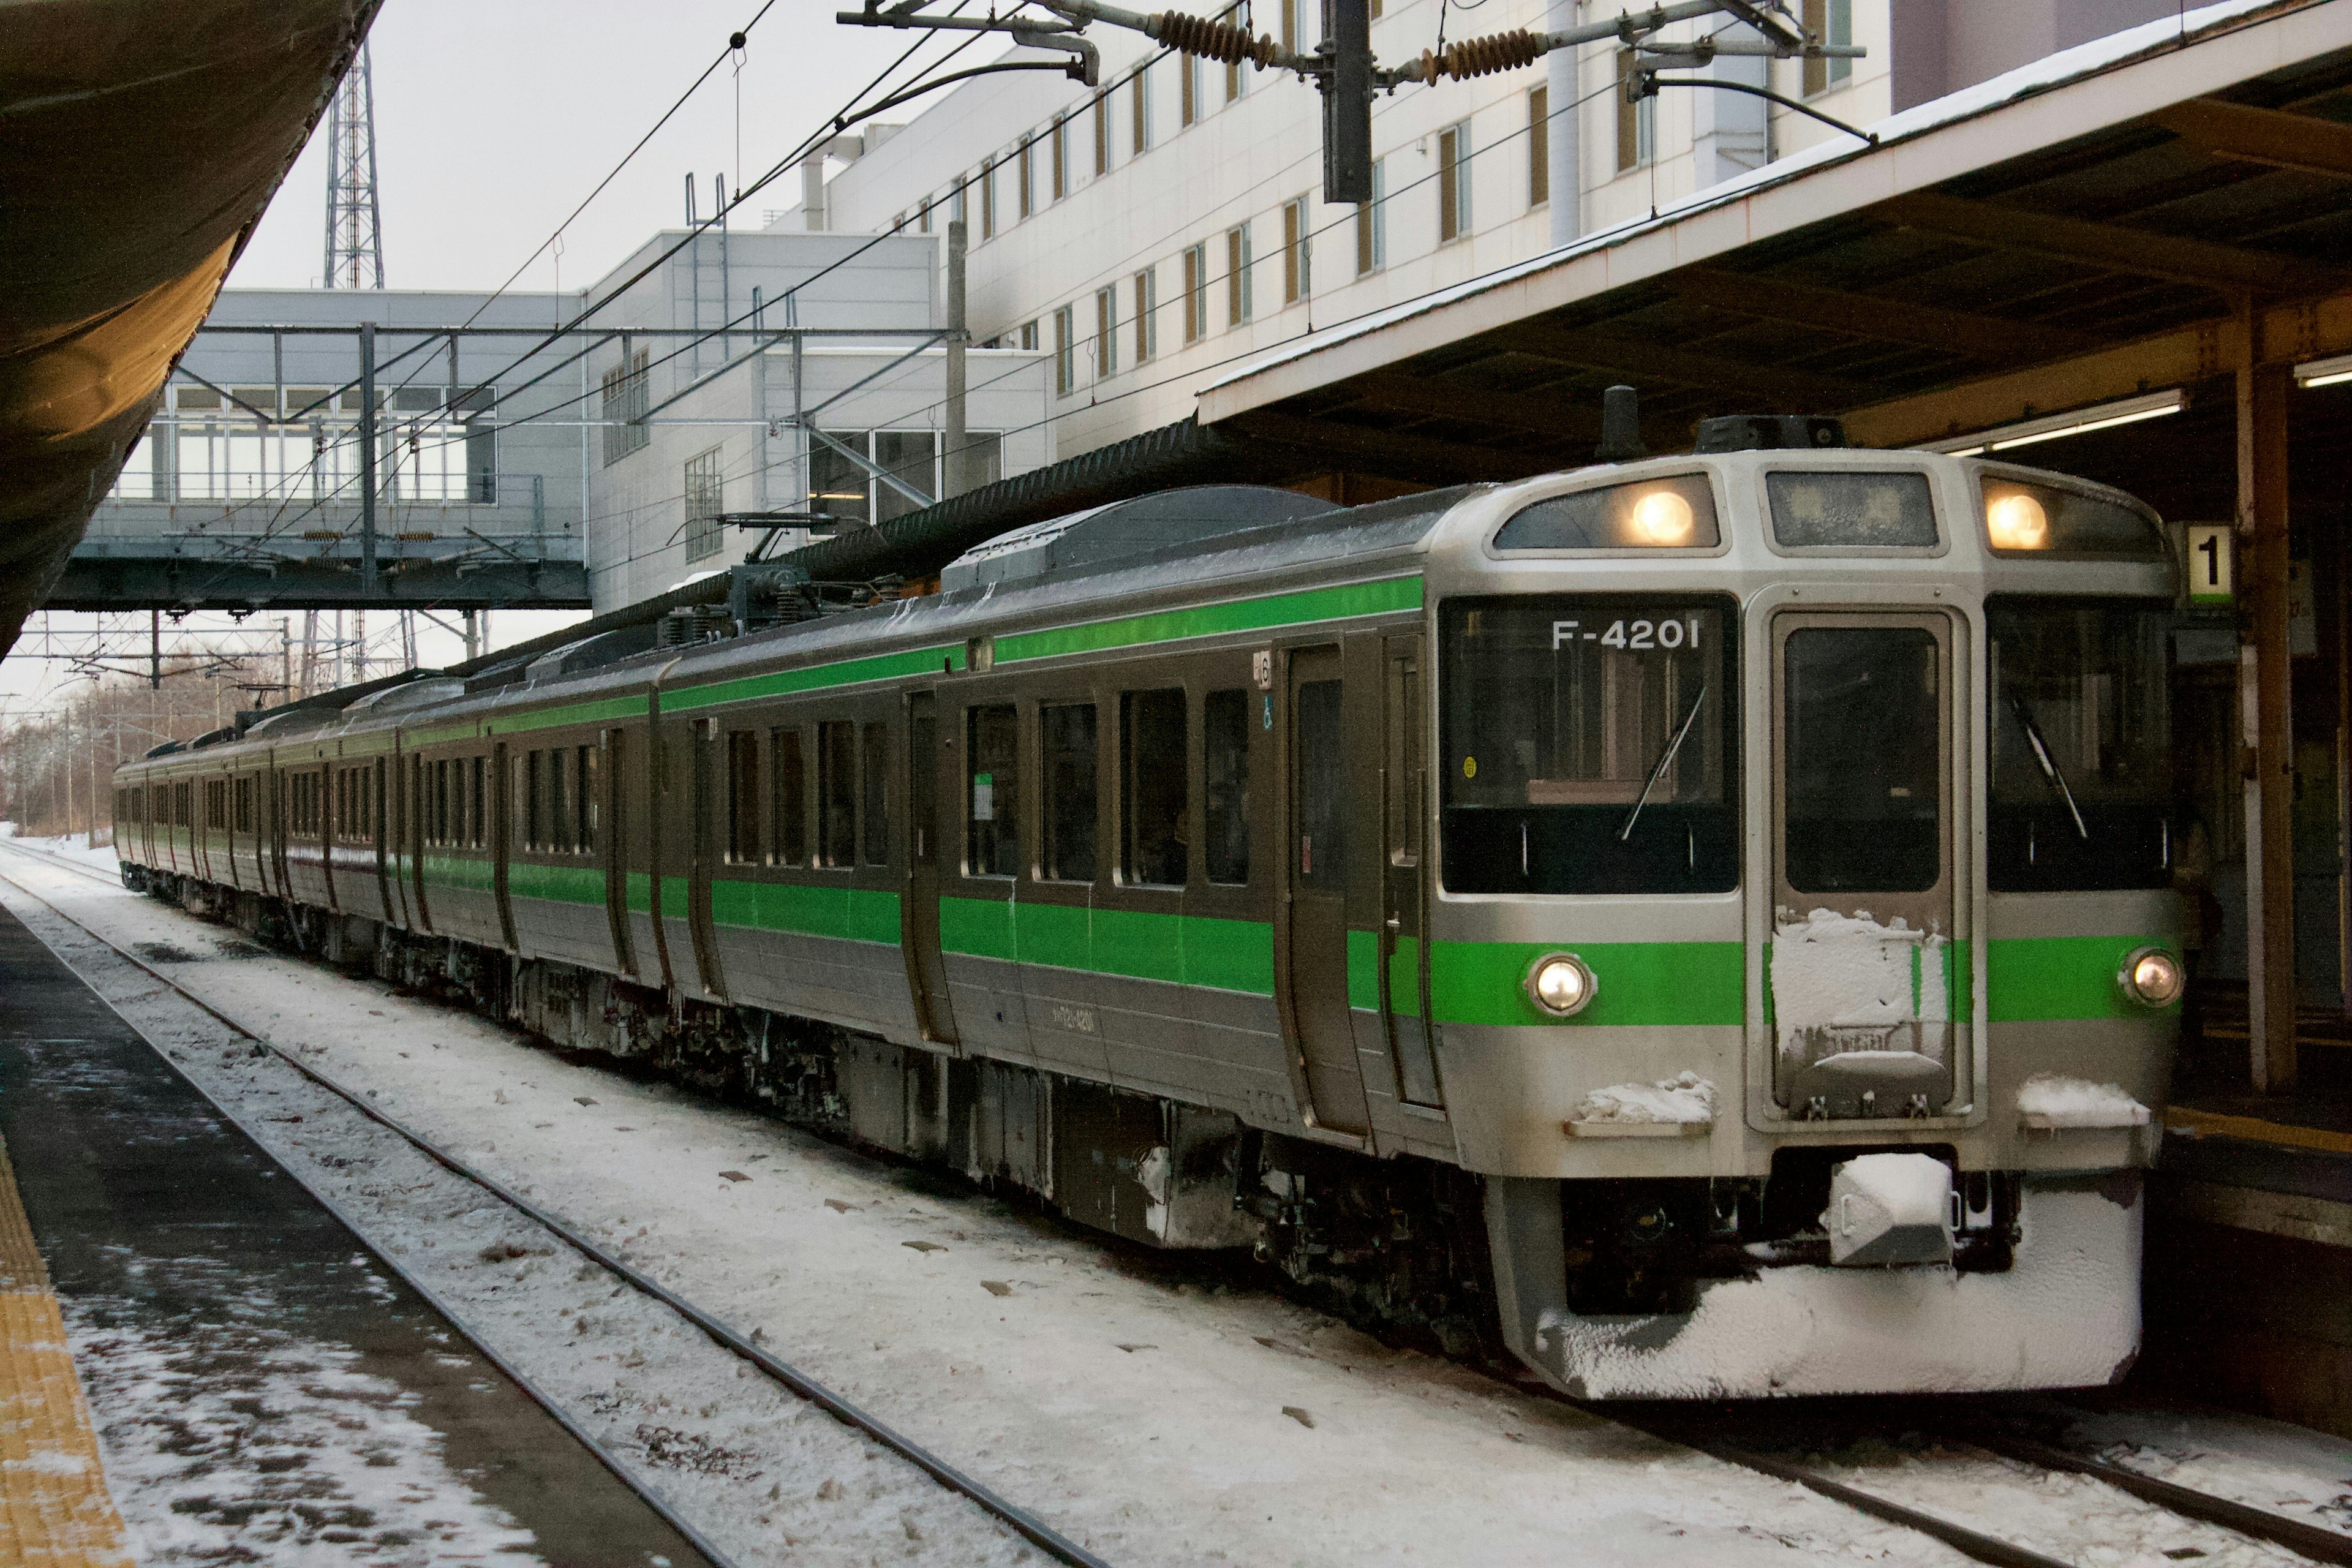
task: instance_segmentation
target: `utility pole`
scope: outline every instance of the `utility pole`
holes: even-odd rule
[[[944,462],[940,500],[962,493],[965,489],[968,414],[966,347],[967,331],[967,264],[968,227],[965,219],[950,219],[947,230],[947,269]],[[798,342],[795,338],[796,391]]]

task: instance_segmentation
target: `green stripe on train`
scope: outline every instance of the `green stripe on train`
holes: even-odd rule
[[[1738,942],[1664,942],[1472,943],[1440,941],[1433,944],[1431,968],[1432,1006],[1438,1022],[1502,1026],[1738,1026],[1745,1021],[1743,944]],[[1571,1019],[1560,1020],[1538,1010],[1525,994],[1524,976],[1538,957],[1556,951],[1572,951],[1591,970],[1596,984],[1591,1004]]]
[[[1271,926],[1262,922],[1166,913],[943,897],[940,911],[942,949],[961,954],[1269,995],[1274,990]]]
[[[682,689],[663,694],[662,704],[665,715],[724,703],[788,695],[833,687],[940,673],[943,668],[961,670],[964,665],[964,646],[957,644],[833,662]]]
[[[601,868],[591,867],[558,867],[515,863],[508,868],[509,896],[578,904],[601,905],[606,900],[605,878]]]
[[[1423,579],[1416,574],[1353,584],[1297,592],[1000,637],[994,641],[994,658],[999,664],[1328,620],[1419,610],[1423,603]]]
[[[1995,1023],[2112,1018],[2148,1018],[2152,1010],[2126,999],[2116,980],[2126,956],[2142,946],[2171,947],[2170,943],[2146,934],[1991,940],[1988,945],[1988,1016]]]
[[[838,886],[715,880],[711,889],[711,912],[715,925],[782,931],[898,945],[901,934],[899,894],[893,891]],[[666,913],[670,903],[669,889],[678,885],[673,878],[664,879]]]
[[[428,887],[436,884],[452,888],[487,891],[493,887],[493,868],[490,859],[435,855],[427,855],[423,861],[424,875]]]

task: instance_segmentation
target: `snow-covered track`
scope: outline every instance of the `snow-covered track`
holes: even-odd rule
[[[620,1258],[554,1214],[522,1196],[370,1102],[366,1098],[257,1034],[26,883],[1,871],[1,879],[262,1052],[266,1051],[446,1168],[547,1230],[631,1288],[663,1304],[780,1384],[914,1465],[948,1490],[964,1497],[1058,1562],[1078,1568],[1111,1568],[1103,1559],[795,1367],[775,1357],[725,1322]],[[371,1247],[383,1263],[435,1303],[480,1352],[592,1449],[601,1461],[720,1568],[733,1568],[733,1562],[646,1489],[554,1401],[531,1384],[400,1261]],[[113,886],[113,879],[68,859],[18,844],[7,847]],[[313,1187],[315,1195],[356,1235],[362,1234],[355,1221]],[[251,1134],[241,1121],[215,1100],[224,1117]]]

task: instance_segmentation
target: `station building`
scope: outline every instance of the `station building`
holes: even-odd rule
[[[94,515],[49,607],[106,608],[130,602],[237,609],[384,605],[616,608],[740,561],[751,548],[783,549],[927,506],[940,496],[940,435],[947,418],[943,280],[937,238],[678,230],[658,232],[589,289],[565,294],[334,289],[226,290],[165,388],[163,405]],[[1000,349],[973,354],[968,420],[973,483],[1039,467],[1055,456],[1043,356]],[[362,481],[363,362],[376,391],[373,497]]]

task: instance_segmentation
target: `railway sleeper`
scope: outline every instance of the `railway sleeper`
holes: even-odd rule
[[[1450,1356],[1502,1359],[1504,1351],[1490,1286],[1480,1177],[1416,1157],[1370,1162],[1304,1140],[1247,1126],[1231,1113],[1003,1061],[911,1047],[818,1020],[698,1002],[562,962],[530,958],[164,875],[142,890],[205,918],[230,922],[255,940],[492,1017],[558,1047],[613,1057],[730,1103],[757,1106],[791,1123],[1045,1206],[1076,1223],[1152,1249],[1241,1253],[1280,1272],[1318,1304],[1361,1328],[1432,1342]]]

